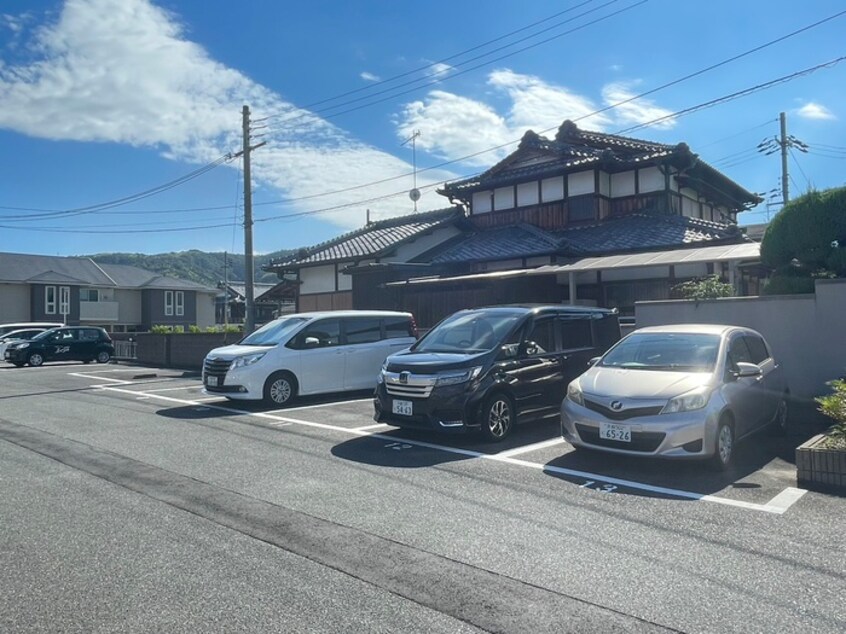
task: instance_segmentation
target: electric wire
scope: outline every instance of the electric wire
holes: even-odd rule
[[[806,182],[807,190],[811,190],[811,185],[810,181],[808,177],[795,155],[792,148],[788,147],[788,152],[795,165],[796,165]]]

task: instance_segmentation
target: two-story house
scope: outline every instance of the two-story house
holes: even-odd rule
[[[619,308],[623,314],[632,314],[635,300],[670,298],[673,286],[685,280],[715,273],[734,284],[739,294],[758,292],[759,245],[747,240],[736,224],[736,215],[761,199],[699,159],[686,144],[668,145],[579,129],[574,123],[565,120],[552,140],[527,131],[516,151],[479,176],[445,184],[439,191],[463,213],[449,218],[437,244],[411,257],[350,262],[338,272],[351,278],[347,283],[354,308],[401,308],[411,310],[425,327],[457,309],[469,306],[518,302],[572,302]],[[301,274],[308,262],[301,258],[269,266],[280,274]],[[412,223],[419,214],[392,220],[397,229]]]
[[[205,327],[215,325],[214,300],[217,290],[197,283],[161,275],[133,266],[97,263],[89,258],[0,253],[0,322],[52,321],[75,325],[101,326],[112,332],[148,331],[153,325],[191,326]]]

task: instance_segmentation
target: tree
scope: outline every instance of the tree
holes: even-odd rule
[[[846,186],[822,191],[812,191],[788,203],[771,222],[764,236],[761,247],[761,258],[763,263],[773,268],[775,272],[765,292],[769,293],[812,292],[814,277],[846,277]]]

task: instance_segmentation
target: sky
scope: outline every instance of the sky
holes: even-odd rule
[[[846,55],[846,5],[840,0],[713,0],[707,3],[664,0],[481,0],[413,2],[309,0],[2,0],[0,12],[0,251],[59,255],[116,252],[155,253],[190,250],[243,252],[242,107],[250,107],[254,150],[251,154],[255,253],[311,246],[364,225],[368,214],[375,220],[414,212],[408,191],[417,184],[420,211],[448,207],[449,201],[435,192],[438,184],[482,172],[510,153],[528,128],[551,137],[564,119],[574,119],[580,127],[665,143],[685,142],[704,160],[770,202],[738,216],[741,225],[765,222],[780,209],[780,154],[759,152],[758,145],[779,135],[778,113],[786,113],[788,134],[807,145],[790,148],[789,194],[846,185],[846,60],[800,74]]]

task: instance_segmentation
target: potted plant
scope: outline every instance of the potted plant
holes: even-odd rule
[[[827,383],[834,391],[830,394],[816,399],[821,412],[836,421],[827,431],[812,438],[796,449],[797,479],[800,486],[833,492],[846,493],[846,379],[839,379]]]

